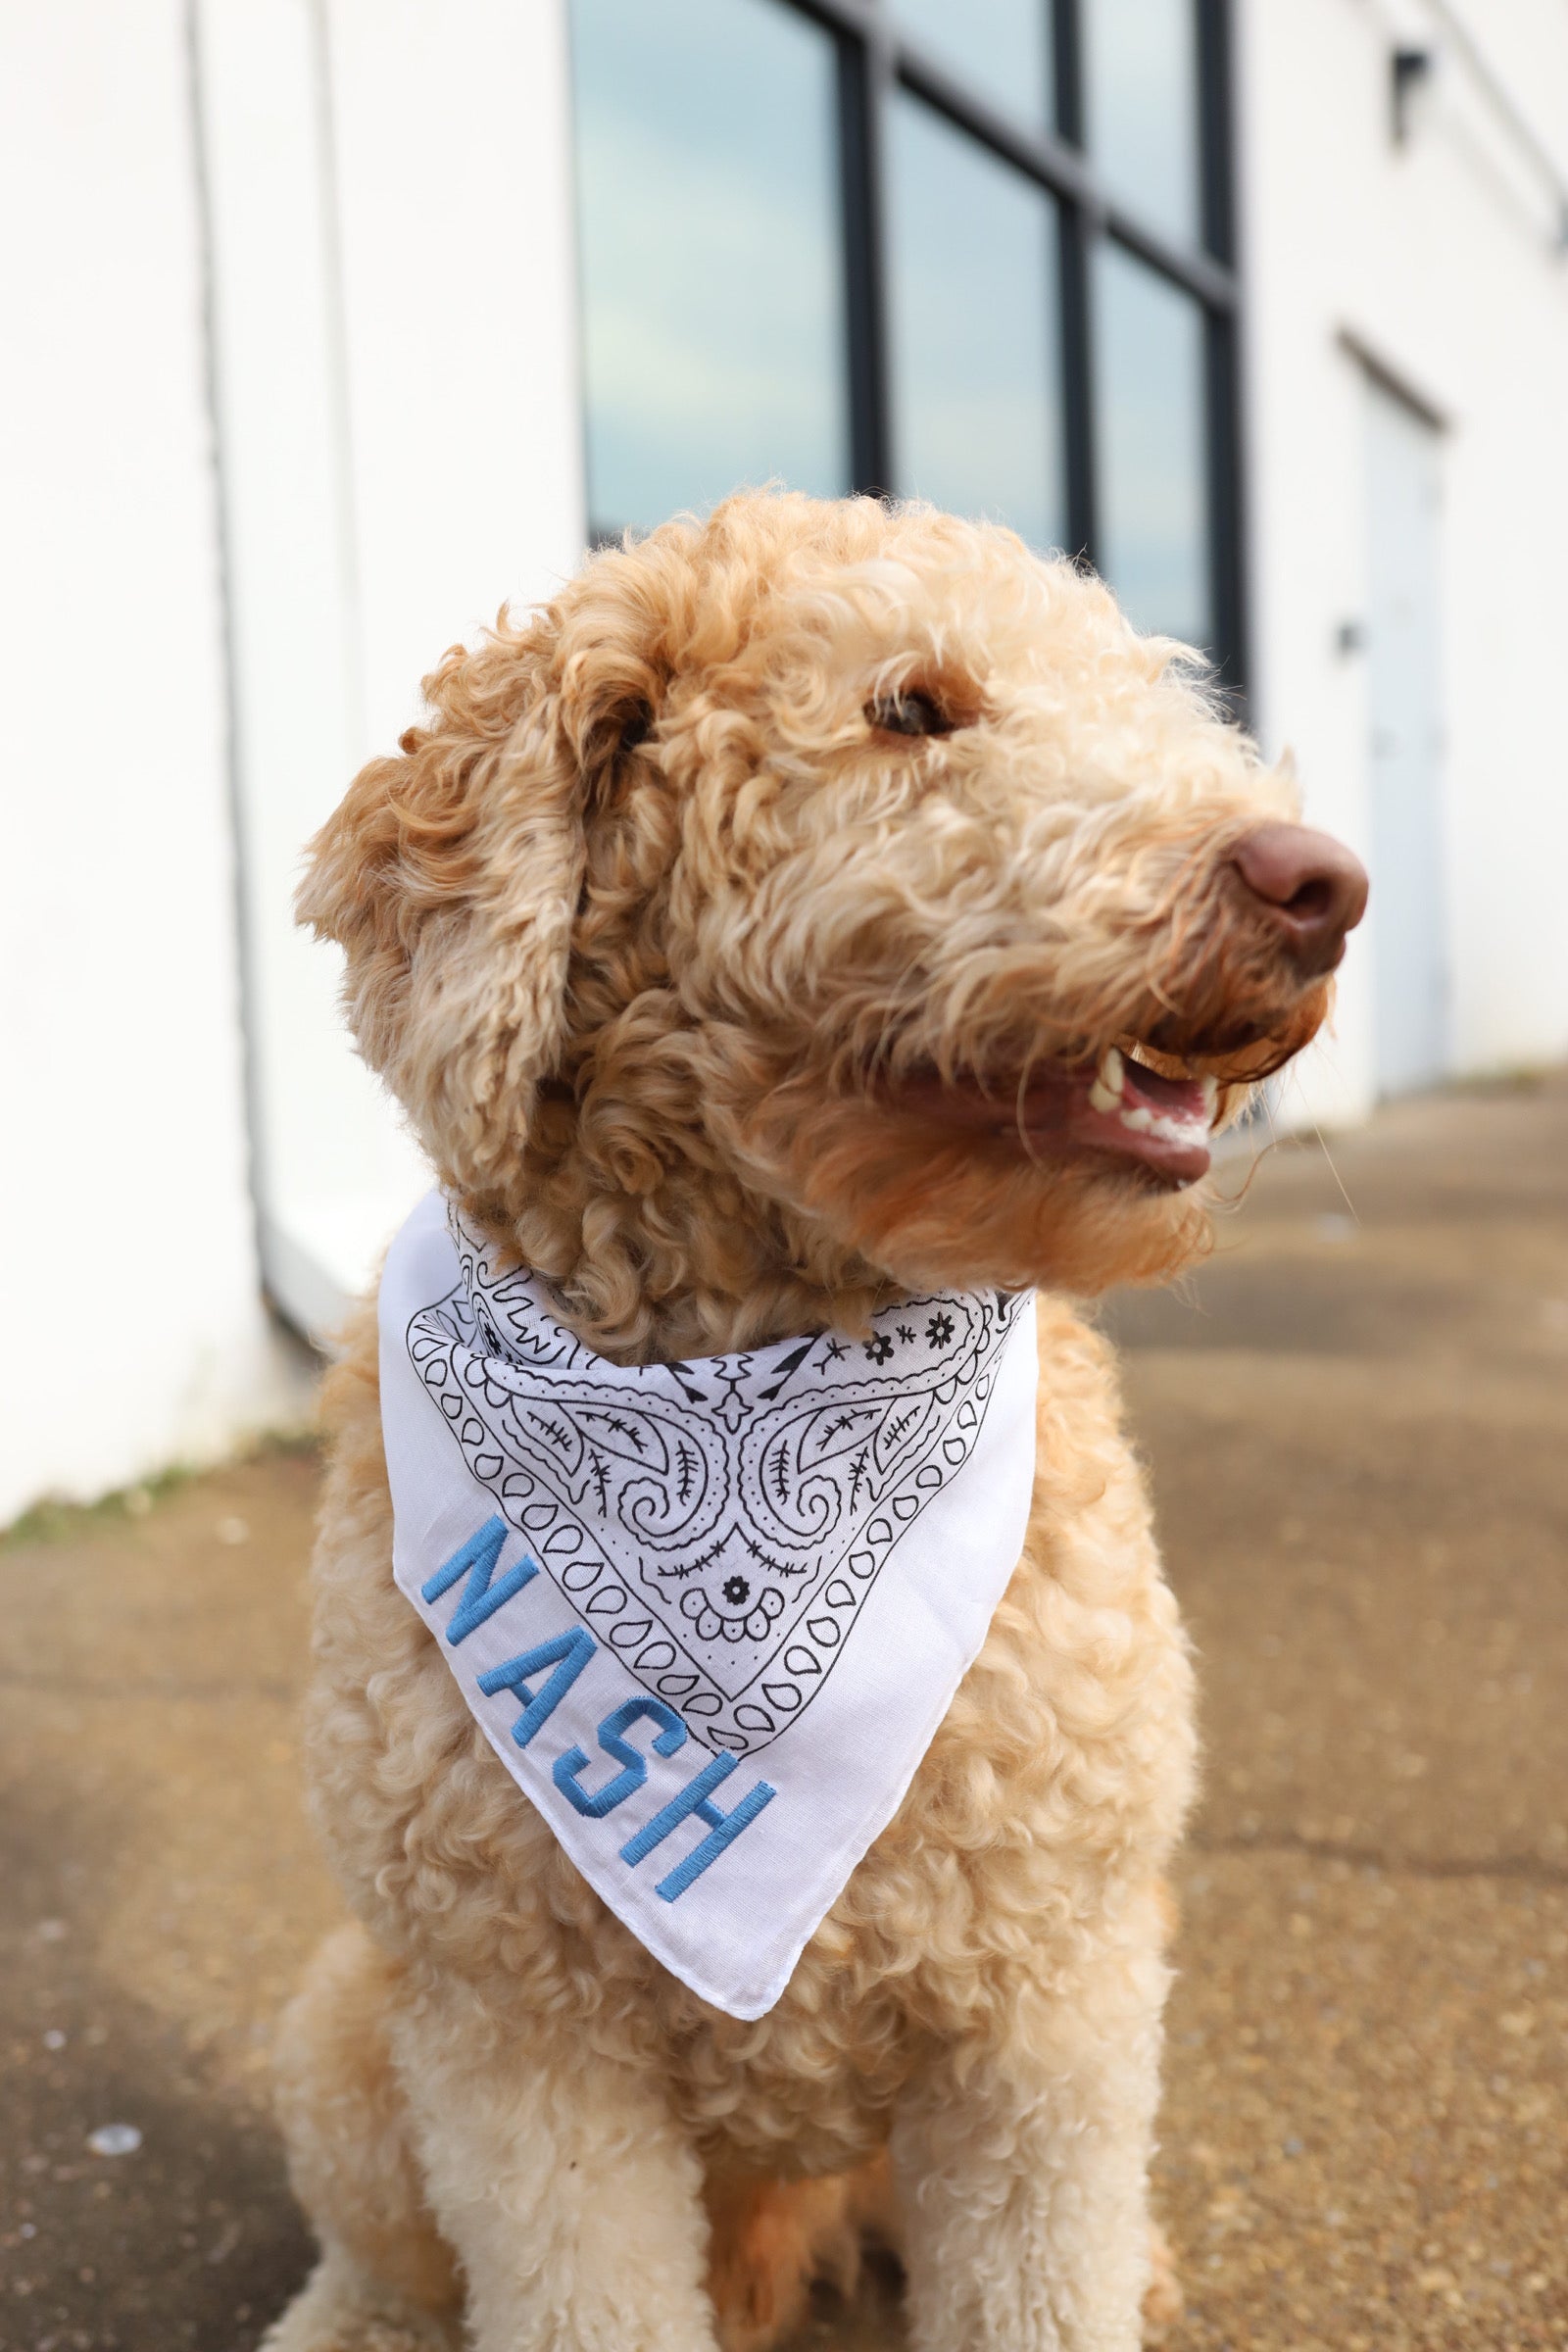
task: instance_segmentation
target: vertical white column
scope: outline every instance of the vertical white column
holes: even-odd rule
[[[453,640],[472,635],[508,599],[535,599],[574,566],[583,543],[564,0],[196,0],[228,587],[256,1166],[265,1264],[273,1294],[306,1328],[324,1328],[368,1278],[379,1249],[429,1177],[392,1105],[353,1055],[335,1007],[336,958],[294,930],[290,906],[302,849],[367,755],[389,747],[417,708],[418,680]]]

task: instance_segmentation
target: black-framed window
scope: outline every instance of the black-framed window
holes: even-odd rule
[[[780,479],[807,491],[914,494],[1009,522],[1034,544],[1078,552],[1109,579],[1138,622],[1205,645],[1235,688],[1244,676],[1226,0],[570,0],[589,504],[597,538],[711,503],[739,482]]]

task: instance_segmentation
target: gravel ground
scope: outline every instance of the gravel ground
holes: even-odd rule
[[[1203,1660],[1207,1790],[1179,1878],[1183,1917],[1158,2188],[1189,2294],[1173,2352],[1485,2352],[1568,2343],[1568,1083],[1561,1078],[1401,1104],[1352,1139],[1274,1152],[1186,1294],[1116,1301],[1133,1420],[1152,1473],[1171,1568]],[[89,1513],[49,1514],[0,1547],[0,1767],[10,1793],[1,1824],[0,2352],[248,2352],[310,2260],[265,2104],[270,2023],[335,1901],[302,1822],[293,1716],[306,1641],[302,1582],[316,1473],[308,1453],[279,1453]],[[886,2296],[813,2328],[817,2350],[897,2342]]]

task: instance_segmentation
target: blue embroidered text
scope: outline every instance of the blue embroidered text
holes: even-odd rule
[[[726,1750],[717,1753],[620,1848],[620,1861],[635,1868],[689,1818],[703,1824],[710,1833],[656,1885],[659,1897],[672,1903],[722,1855],[778,1792],[760,1780],[727,1812],[711,1801],[713,1792],[736,1768],[738,1757]],[[676,1710],[652,1695],[640,1694],[622,1701],[600,1721],[595,1736],[603,1753],[621,1768],[594,1790],[582,1785],[591,1758],[575,1743],[557,1758],[551,1774],[555,1787],[578,1814],[591,1821],[603,1819],[642,1788],[648,1780],[648,1758],[625,1735],[643,1720],[657,1727],[650,1744],[655,1755],[669,1759],[687,1742],[689,1729]],[[509,1532],[499,1517],[491,1517],[419,1589],[429,1606],[466,1576],[467,1581],[445,1628],[448,1644],[457,1645],[528,1586],[540,1572],[526,1553],[498,1578],[496,1572]],[[511,1733],[518,1747],[528,1746],[599,1650],[599,1644],[583,1627],[548,1639],[476,1677],[477,1689],[487,1697],[511,1689],[523,1704]]]

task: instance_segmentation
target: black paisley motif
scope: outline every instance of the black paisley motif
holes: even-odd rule
[[[881,1567],[911,1521],[968,1459],[979,1435],[1001,1351],[1026,1300],[986,1293],[913,1298],[874,1319],[869,1343],[795,1341],[703,1363],[619,1370],[591,1353],[550,1314],[545,1287],[519,1268],[497,1274],[486,1247],[454,1213],[451,1222],[464,1278],[458,1289],[414,1316],[407,1336],[411,1358],[478,1479],[552,1579],[646,1687],[675,1700],[702,1740],[744,1751],[763,1747],[823,1684]]]

